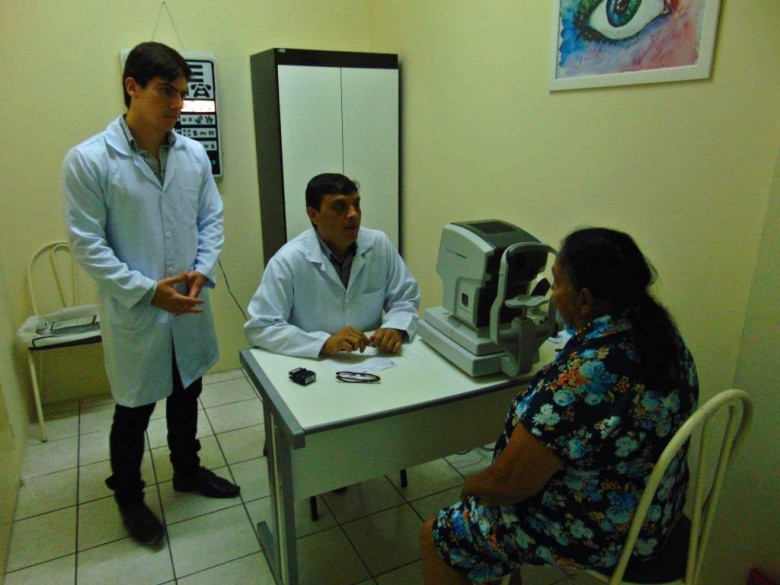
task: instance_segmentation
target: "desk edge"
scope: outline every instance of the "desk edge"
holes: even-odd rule
[[[300,448],[305,446],[305,434],[303,428],[287,406],[259,365],[251,352],[253,348],[248,348],[239,351],[239,357],[252,382],[261,394],[261,397],[268,397],[267,401],[263,399],[263,407],[271,409],[282,422],[280,429],[287,434],[289,442],[293,448]]]

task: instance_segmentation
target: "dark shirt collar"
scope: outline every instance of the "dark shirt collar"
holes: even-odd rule
[[[340,265],[347,263],[347,261],[353,259],[357,252],[357,241],[352,244],[347,250],[344,260],[340,261],[336,255],[322,239],[318,231],[314,228],[320,247],[323,252],[331,261]]]
[[[133,151],[137,153],[141,151],[141,150],[132,134],[126,121],[126,115],[123,115],[120,119],[120,125],[129,144]],[[163,142],[163,147],[172,147],[176,141],[176,133],[172,131],[168,131]]]

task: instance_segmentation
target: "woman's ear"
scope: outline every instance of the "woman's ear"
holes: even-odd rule
[[[593,318],[596,311],[596,299],[592,292],[586,287],[584,287],[579,290],[577,299],[578,303],[579,315],[583,319],[583,323],[588,323]]]

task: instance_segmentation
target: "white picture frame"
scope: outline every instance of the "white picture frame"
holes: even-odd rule
[[[553,0],[553,47],[551,58],[549,91],[668,82],[708,78],[711,74],[720,5],[719,0]]]

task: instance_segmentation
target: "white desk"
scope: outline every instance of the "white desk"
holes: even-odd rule
[[[373,384],[351,384],[337,381],[334,369],[321,360],[288,357],[257,349],[247,349],[240,352],[241,362],[263,399],[270,488],[274,515],[272,523],[261,522],[258,527],[264,552],[279,585],[298,585],[297,556],[293,505],[299,500],[495,441],[501,431],[507,409],[518,385],[529,380],[539,367],[553,360],[555,349],[549,342],[542,345],[540,361],[531,372],[512,380],[500,375],[478,378],[468,377],[418,338],[404,347],[400,366],[380,371],[381,382]],[[301,387],[289,380],[288,372],[297,367],[304,367],[317,373],[316,383]],[[344,358],[344,370],[354,361],[354,354]]]

